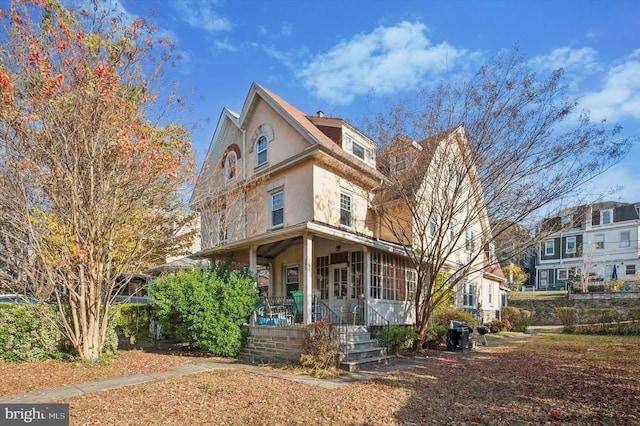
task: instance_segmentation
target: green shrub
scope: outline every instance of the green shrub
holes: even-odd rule
[[[632,307],[628,309],[626,319],[630,321],[636,321],[640,320],[640,307]]]
[[[54,306],[0,303],[0,361],[7,362],[28,362],[60,357],[64,354],[66,341],[64,337],[51,323],[57,320],[58,312]]]
[[[588,285],[587,290],[589,293],[593,293],[604,292],[604,286],[602,285]]]
[[[303,327],[303,343],[302,354],[300,360],[300,364],[309,370],[310,374],[316,377],[322,377],[333,367],[335,367],[339,348],[339,339],[336,325],[325,321],[321,321],[315,323],[309,324]]]
[[[556,309],[556,313],[561,324],[564,328],[564,332],[570,333],[574,331],[576,326],[576,309],[571,307],[560,307]]]
[[[418,334],[415,328],[411,326],[397,325],[392,325],[390,326],[381,328],[376,337],[380,342],[381,346],[388,347],[391,354],[394,354],[401,350],[412,348],[418,337]]]
[[[164,333],[173,335],[180,341],[189,343],[190,347],[204,349],[221,356],[237,356],[247,338],[241,328],[256,307],[259,299],[255,280],[250,276],[238,271],[230,271],[224,268],[202,271],[180,272],[174,275],[165,275],[154,281],[149,290],[152,306]]]
[[[581,323],[589,324],[602,323],[608,323],[617,322],[621,320],[622,316],[616,309],[610,308],[591,308],[582,310]]]
[[[453,320],[466,322],[474,331],[476,327],[476,320],[470,313],[462,309],[447,308],[438,311],[431,317],[427,331],[426,338],[426,346],[430,348],[436,348],[441,345],[444,345],[448,329],[451,321]]]
[[[138,304],[119,304],[112,307],[114,315],[114,319],[116,326],[123,335],[129,339],[131,345],[134,345],[138,342],[146,340],[149,336],[150,318],[151,306]]]
[[[503,307],[502,314],[503,319],[507,319],[510,323],[513,331],[520,332],[525,332],[527,328],[531,323],[532,319],[532,312],[527,310],[515,307],[505,306],[507,307]]]
[[[491,333],[497,333],[505,331],[512,331],[512,325],[508,319],[497,319],[484,323],[485,326],[489,327]]]

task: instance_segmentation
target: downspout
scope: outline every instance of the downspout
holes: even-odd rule
[[[247,164],[246,135],[246,130],[242,128],[242,142],[243,164],[243,181],[246,181],[247,175]],[[243,195],[242,206],[243,225],[242,230],[243,238],[246,239],[247,237],[247,223],[246,200],[246,191]]]

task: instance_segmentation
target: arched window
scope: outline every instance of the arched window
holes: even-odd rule
[[[237,155],[234,151],[230,151],[227,155],[225,161],[225,166],[226,176],[227,180],[231,180],[236,177],[237,169]]]
[[[262,136],[258,140],[256,144],[257,162],[258,166],[266,163],[268,158],[268,145],[266,137]]]

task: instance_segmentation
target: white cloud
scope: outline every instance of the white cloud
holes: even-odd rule
[[[339,104],[351,103],[355,96],[374,91],[381,94],[390,94],[422,87],[443,74],[468,52],[459,50],[444,42],[434,46],[426,36],[427,27],[420,22],[412,23],[404,21],[393,27],[380,26],[370,33],[357,35],[349,40],[340,42],[328,52],[317,56],[298,71],[297,75],[308,89],[314,91],[317,97]]]
[[[218,14],[213,8],[212,3],[199,0],[182,0],[172,3],[180,15],[187,23],[193,27],[200,28],[211,33],[216,33],[222,31],[229,31],[233,28],[233,24],[225,17]]]
[[[583,96],[581,102],[581,106],[591,112],[591,117],[595,120],[599,120],[605,118],[609,120],[616,121],[626,118],[640,119],[640,61],[631,59],[614,67],[609,70],[603,80],[602,89],[596,92],[589,93]]]
[[[561,68],[568,70],[594,71],[598,68],[597,55],[597,51],[589,47],[585,47],[580,49],[573,49],[568,47],[564,47],[553,50],[549,55],[535,57],[529,61],[530,65],[537,69],[546,70],[555,70]]]

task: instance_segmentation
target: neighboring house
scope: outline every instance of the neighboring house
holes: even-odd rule
[[[416,286],[416,273],[410,265],[402,245],[380,223],[373,206],[379,199],[386,175],[377,168],[376,143],[342,119],[306,115],[260,85],[253,83],[239,115],[225,108],[222,112],[191,199],[191,206],[202,216],[202,250],[196,254],[217,261],[235,262],[255,273],[264,266],[269,272],[268,296],[271,304],[280,302],[291,316],[281,320],[308,324],[330,313],[350,322],[371,325],[383,318],[393,323],[414,324],[413,296]],[[500,283],[504,281],[491,248],[477,239],[488,223],[477,223],[477,229],[469,228],[467,241],[460,241],[461,253],[451,264],[464,263],[470,255],[484,249],[487,256],[476,255],[475,267],[457,293],[456,305],[473,311],[484,319],[496,318],[500,310]],[[424,141],[422,149],[436,148],[452,138],[465,138],[464,128],[458,127],[442,135],[438,140]],[[265,311],[274,312],[273,306],[265,306]]]
[[[547,218],[542,225],[543,231],[555,231],[539,245],[537,272],[537,288],[542,289],[567,289],[569,285],[580,286],[585,290],[590,285],[603,285],[607,283],[622,282],[623,286],[637,285],[640,262],[640,249],[638,243],[638,238],[640,227],[640,203],[601,202],[590,205],[566,209],[554,217]]]
[[[527,276],[527,280],[521,284],[526,289],[533,289],[536,285],[536,261],[538,249],[538,245],[535,241],[534,233],[520,224],[502,221],[498,221],[492,224],[492,229],[494,232],[494,241],[496,248],[496,254],[498,262],[503,268],[507,266],[518,266]],[[512,291],[514,287],[509,276],[506,276],[507,284]]]

